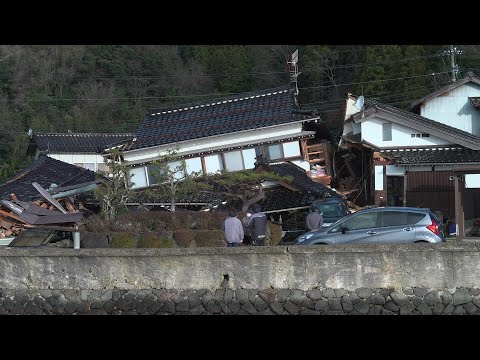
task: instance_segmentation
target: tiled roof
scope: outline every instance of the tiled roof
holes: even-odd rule
[[[82,168],[45,156],[41,156],[24,169],[16,174],[4,184],[0,186],[0,199],[10,199],[10,194],[14,192],[21,201],[30,201],[41,196],[31,183],[36,182],[44,188],[48,189],[52,183],[62,187],[83,183],[95,180],[95,172]]]
[[[387,150],[381,151],[381,154],[388,158],[394,159],[397,164],[411,165],[432,164],[450,164],[473,163],[480,162],[480,151],[476,151],[461,147],[445,148],[440,148],[411,149],[397,150]]]
[[[268,90],[247,93],[185,105],[155,110],[146,115],[137,133],[137,139],[130,145],[123,150],[130,150],[219,135],[295,122],[315,117],[310,115],[292,113],[296,110],[293,92],[288,85]]]
[[[398,108],[369,99],[365,99],[365,109],[362,113],[360,111],[353,115],[353,118],[359,121],[367,118],[370,112],[379,111],[388,114],[395,119],[394,121],[406,126],[437,136],[463,146],[471,148],[475,150],[480,150],[480,137],[467,132],[439,122]]]
[[[111,134],[89,133],[53,133],[49,134],[34,134],[27,150],[27,155],[34,155],[37,148],[41,151],[47,151],[50,153],[97,153],[110,145],[118,143],[122,141],[134,138],[135,135],[130,133],[124,134]]]

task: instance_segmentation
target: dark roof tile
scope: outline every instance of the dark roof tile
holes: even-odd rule
[[[225,134],[300,121],[309,117],[305,115],[294,114],[295,106],[294,94],[288,85],[278,88],[250,93],[241,94],[218,99],[207,100],[200,103],[181,105],[174,107],[154,110],[146,115],[137,133],[137,140],[124,150],[130,150],[194,139],[199,138]]]
[[[95,180],[95,172],[82,168],[45,156],[41,156],[24,169],[20,171],[16,174],[4,184],[0,186],[0,199],[10,199],[10,194],[14,192],[21,201],[30,201],[41,196],[37,190],[33,187],[32,182],[38,182],[43,188],[48,189],[52,183],[62,187],[79,184]]]
[[[381,154],[388,158],[394,159],[397,164],[411,165],[418,164],[446,164],[475,163],[480,162],[480,151],[477,151],[461,147],[455,147],[451,148],[428,148],[420,149],[398,150],[389,150],[381,151]]]
[[[27,150],[27,155],[34,155],[37,148],[41,151],[47,151],[50,153],[97,153],[101,151],[105,148],[126,140],[134,138],[135,134],[111,134],[89,133],[53,133],[49,134],[34,134]]]

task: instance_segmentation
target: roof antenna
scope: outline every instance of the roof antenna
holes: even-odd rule
[[[287,61],[287,66],[289,71],[290,77],[290,81],[294,87],[295,91],[294,96],[298,96],[299,93],[297,81],[297,78],[300,73],[298,71],[298,49],[291,54],[290,55],[290,61]]]

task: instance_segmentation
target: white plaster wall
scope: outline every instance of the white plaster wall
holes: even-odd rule
[[[384,176],[383,171],[383,166],[381,165],[379,166],[375,166],[375,190],[383,190],[383,180]]]
[[[98,163],[105,163],[103,156],[96,154],[57,154],[53,153],[48,155],[50,157],[70,164],[83,163],[95,163],[95,171],[98,171]]]
[[[445,145],[453,144],[448,141],[431,135],[428,137],[418,137],[412,138],[411,134],[421,133],[420,131],[398,124],[392,123],[392,141],[383,141],[383,134],[382,123],[389,121],[374,117],[368,119],[361,122],[361,126],[362,140],[366,141],[380,148],[394,148],[410,146],[422,146]]]
[[[472,83],[467,83],[442,95],[427,101],[420,107],[420,114],[423,116],[445,124],[476,135],[480,135],[480,111],[475,109],[471,104],[468,97],[480,97],[480,85]]]

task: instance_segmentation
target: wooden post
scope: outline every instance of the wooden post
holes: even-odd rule
[[[456,234],[456,241],[460,241],[464,239],[464,219],[463,202],[463,198],[464,178],[464,174],[455,173],[454,177],[455,197],[455,212]]]
[[[384,196],[383,200],[384,204],[383,206],[388,206],[388,181],[386,169],[386,165],[384,162],[383,169],[383,196]]]
[[[324,153],[325,165],[326,174],[329,176],[333,176],[332,167],[332,163],[331,158],[332,154],[331,149],[331,143],[329,142],[323,142],[323,149]]]
[[[404,175],[403,198],[403,207],[406,207],[407,205],[407,176],[408,172],[406,170]]]
[[[307,140],[305,139],[300,139],[301,149],[303,153],[304,159],[305,161],[309,161],[308,151],[307,144]]]

